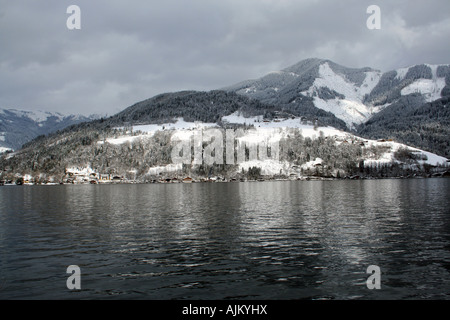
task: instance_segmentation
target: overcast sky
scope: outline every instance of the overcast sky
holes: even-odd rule
[[[248,79],[258,78],[272,71],[283,69],[304,59],[314,57],[328,59],[348,67],[370,67],[385,71],[420,63],[442,64],[449,63],[450,0],[341,0],[166,0],[162,1],[76,0],[44,0],[40,1],[0,0],[0,108],[55,111],[65,114],[114,114],[137,102],[161,93],[183,90],[213,90]],[[367,7],[373,3],[381,8],[381,30],[370,30],[366,27]],[[73,4],[81,8],[81,30],[68,30],[66,22],[70,15],[65,12]]]

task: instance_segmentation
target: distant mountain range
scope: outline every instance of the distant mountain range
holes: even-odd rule
[[[21,148],[23,144],[41,135],[45,135],[65,128],[71,125],[77,124],[81,122],[90,121],[98,117],[93,115],[88,117],[79,115],[64,115],[55,112],[37,111],[27,111],[11,109],[0,109],[0,151],[9,149],[16,150]]]
[[[0,158],[1,175],[9,179],[24,174],[35,179],[72,180],[73,175],[89,172],[87,179],[101,175],[113,175],[118,179],[125,177],[146,181],[177,176],[209,177],[213,174],[229,179],[268,177],[282,177],[299,178],[309,175],[336,177],[361,175],[369,177],[408,176],[418,173],[434,174],[431,168],[447,169],[450,149],[450,67],[446,65],[417,65],[384,73],[370,68],[353,69],[344,67],[327,60],[308,59],[281,71],[273,72],[259,79],[246,81],[224,88],[207,92],[187,91],[161,94],[137,103],[110,117],[92,120],[88,118],[47,113],[34,113],[11,110],[0,110],[1,143],[14,149],[23,148]],[[211,127],[219,128],[225,136],[229,129],[236,137],[235,143],[227,144],[228,148],[244,143],[246,157],[253,153],[255,143],[266,145],[258,153],[271,153],[267,144],[275,140],[280,144],[279,159],[275,161],[250,161],[246,163],[207,165],[172,163],[173,150],[179,147],[180,138],[185,143],[195,142],[195,136],[202,136],[202,129]],[[211,141],[204,141],[196,147],[186,149],[203,154]],[[67,177],[69,167],[72,175]]]

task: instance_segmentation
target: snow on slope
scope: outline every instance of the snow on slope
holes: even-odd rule
[[[410,67],[405,67],[407,68],[400,68],[396,70],[394,70],[398,73],[397,74],[395,78],[401,81],[402,80],[404,79],[406,75],[409,70]]]
[[[28,111],[12,109],[8,109],[7,111],[11,112],[18,116],[19,117],[25,117],[30,119],[36,122],[45,122],[48,118],[52,117],[56,117],[59,121],[63,120],[64,116],[61,114],[56,112],[38,111],[40,110],[34,111]]]
[[[380,158],[370,158],[365,160],[365,165],[381,164],[385,164],[393,162],[398,162],[395,158],[394,153],[400,149],[405,148],[414,153],[422,156],[425,160],[420,160],[419,163],[422,164],[427,164],[435,166],[446,163],[447,159],[432,153],[415,148],[407,146],[403,144],[391,141],[383,141],[383,142],[372,140],[365,140],[369,142],[368,143],[367,147],[376,146],[382,146],[387,147],[388,151],[383,154]]]
[[[181,172],[183,168],[183,165],[181,164],[170,164],[166,166],[161,166],[153,167],[148,170],[147,174],[156,176],[160,174],[161,173],[167,174],[168,173],[172,173]]]
[[[377,141],[364,139],[331,127],[316,127],[310,124],[303,124],[299,118],[282,119],[274,121],[264,122],[262,116],[258,116],[247,118],[243,117],[238,111],[228,116],[223,117],[221,121],[233,124],[253,124],[253,128],[245,132],[244,136],[235,138],[240,142],[245,142],[247,146],[259,144],[263,141],[267,145],[278,142],[292,133],[289,129],[294,128],[299,129],[302,136],[316,139],[321,135],[335,139],[336,143],[364,143],[364,148],[370,148],[374,146],[385,148],[385,152],[377,156],[368,155],[365,159],[365,165],[383,164],[397,161],[394,155],[400,148],[405,148],[421,156],[425,160],[419,160],[421,164],[426,163],[432,165],[444,164],[448,159],[392,141]],[[144,133],[133,137],[131,132],[115,139],[107,139],[106,142],[112,144],[119,144],[152,137],[159,130],[173,130],[172,141],[176,141],[190,139],[197,131],[218,126],[215,124],[198,122],[194,123],[186,122],[181,118],[174,124],[148,125],[134,126],[133,130],[139,130]],[[238,172],[254,167],[260,167],[262,175],[276,175],[281,174],[288,175],[293,172],[292,165],[288,162],[270,158],[247,161],[238,165]],[[179,164],[169,164],[169,165],[149,168],[148,174],[153,175],[180,172],[182,168]],[[316,159],[303,165],[304,168],[309,168],[321,163],[322,159]],[[102,140],[97,143],[104,143]]]
[[[416,93],[422,94],[427,102],[431,102],[441,98],[441,93],[443,89],[446,85],[445,77],[437,77],[437,71],[439,65],[424,64],[431,69],[432,79],[418,79],[413,82],[401,90],[401,95],[407,95],[411,94]],[[396,79],[403,80],[408,72],[412,67],[408,67],[395,70],[397,73]]]
[[[415,81],[406,87],[401,90],[401,95],[406,95],[414,93],[418,93],[422,94],[427,102],[431,102],[441,98],[441,92],[446,85],[445,78],[438,78],[433,80],[427,79],[419,79]]]
[[[298,98],[298,88],[302,88],[300,93],[311,98],[316,107],[331,113],[346,123],[349,129],[353,129],[358,125],[365,122],[389,105],[389,104],[373,106],[385,100],[392,104],[399,98],[397,90],[402,90],[401,95],[407,95],[414,93],[421,93],[427,103],[441,98],[442,89],[446,86],[444,74],[448,73],[448,64],[432,65],[428,64],[416,65],[385,72],[374,70],[369,68],[359,69],[342,67],[328,60],[316,59],[307,59],[281,71],[271,72],[258,80],[249,80],[233,86],[226,89],[272,104],[283,104],[287,101],[294,103],[302,103]],[[394,80],[391,72],[396,72]]]
[[[229,116],[223,117],[221,121],[225,120],[230,123],[247,124],[253,124],[255,128],[254,132],[249,132],[243,137],[239,139],[248,143],[258,143],[262,141],[270,141],[279,140],[288,134],[287,128],[295,128],[300,129],[303,137],[308,137],[315,140],[321,133],[326,137],[332,137],[336,139],[336,143],[341,143],[345,141],[355,141],[364,142],[365,148],[369,148],[373,146],[382,146],[386,147],[386,151],[380,158],[367,158],[365,164],[380,164],[394,162],[396,161],[394,156],[395,152],[402,148],[405,148],[417,154],[422,155],[425,160],[418,161],[422,164],[438,165],[446,163],[447,159],[438,155],[418,149],[407,146],[403,144],[391,141],[385,141],[367,140],[337,129],[330,127],[322,127],[316,128],[312,125],[302,124],[299,118],[267,122],[257,122],[263,119],[260,117],[245,118],[237,112]],[[279,174],[281,169],[284,174],[286,174],[287,163],[283,163],[269,159],[264,161],[257,161],[247,162],[240,165],[240,169],[244,168],[246,170],[251,167],[256,166],[262,168],[262,173],[273,174]],[[310,164],[314,165],[322,159],[317,159]]]
[[[8,151],[11,151],[11,149],[3,147],[0,147],[0,154]]]
[[[153,133],[160,130],[181,130],[198,129],[208,127],[213,127],[218,125],[214,123],[191,122],[187,122],[182,118],[178,118],[175,123],[158,124],[142,125],[133,126],[133,131],[139,131],[147,133]]]
[[[367,120],[371,116],[372,112],[371,108],[363,104],[363,100],[365,95],[370,93],[380,80],[382,73],[377,71],[371,71],[365,72],[366,76],[365,79],[360,87],[349,81],[342,76],[335,73],[331,68],[327,62],[319,66],[319,76],[315,80],[312,86],[306,91],[301,93],[305,95],[314,97],[314,103],[316,107],[331,112],[344,121],[351,127],[355,124],[359,124]],[[337,98],[325,100],[318,97],[314,94],[321,88],[327,88],[345,96],[344,99]]]
[[[70,167],[66,168],[66,171],[74,174],[83,175],[90,175],[91,173],[95,173],[95,171],[90,167]]]
[[[303,124],[300,118],[288,119],[282,119],[275,121],[264,122],[262,116],[259,116],[246,118],[238,113],[240,112],[236,112],[228,116],[222,117],[222,122],[227,122],[233,124],[241,124],[254,125],[257,132],[263,132],[259,129],[271,129],[270,132],[276,132],[272,129],[279,128],[294,128],[301,129],[303,137],[317,138],[322,130],[325,136],[339,136],[344,137],[349,134],[345,132],[331,127],[320,127],[320,130],[316,130],[313,125],[307,124]]]
[[[132,132],[139,132],[143,133],[135,136],[129,134],[129,132],[122,136],[117,138],[110,138],[105,141],[111,144],[118,145],[129,142],[132,142],[138,139],[144,139],[152,137],[157,131],[172,130],[176,130],[175,134],[183,137],[183,132],[195,129],[199,129],[211,127],[217,127],[217,124],[213,123],[191,122],[187,122],[182,118],[178,118],[175,123],[155,124],[141,125],[137,125],[132,127]],[[115,129],[124,130],[124,127],[119,127]],[[103,141],[98,141],[97,144],[103,144]]]

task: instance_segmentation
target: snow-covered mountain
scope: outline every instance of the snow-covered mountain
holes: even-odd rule
[[[260,79],[243,82],[225,89],[206,92],[188,91],[161,94],[137,103],[112,116],[78,124],[44,137],[38,137],[16,152],[0,157],[0,168],[9,181],[18,175],[57,180],[74,181],[68,170],[75,176],[80,173],[86,181],[103,176],[151,181],[186,176],[205,178],[215,175],[235,179],[264,176],[269,179],[279,177],[302,178],[310,176],[335,177],[358,175],[369,177],[428,175],[448,169],[450,115],[450,66],[419,65],[384,73],[370,68],[356,69],[343,67],[328,60],[308,59],[281,71],[271,73]],[[22,134],[26,126],[37,131],[47,125],[54,130],[68,125],[65,121],[80,121],[84,119],[44,113],[32,114],[12,110],[1,110],[1,121],[0,132],[8,132],[3,139],[6,143],[14,131]],[[197,157],[221,157],[223,151],[223,159],[231,157],[233,163],[200,163]],[[221,134],[212,137],[204,130],[221,130]],[[173,162],[174,158],[187,157],[187,163]],[[276,140],[280,148],[268,146]],[[230,141],[225,139],[228,133],[235,137]],[[221,149],[212,148],[215,142]],[[252,155],[258,155],[256,161]]]
[[[95,119],[98,116],[91,116],[87,117],[78,115],[65,115],[56,112],[36,111],[28,111],[12,109],[0,109],[0,152],[3,152],[7,150],[14,150],[18,149],[25,143],[40,135],[44,135],[64,128],[74,124]]]
[[[79,125],[41,139],[37,139],[23,149],[0,158],[1,178],[9,181],[19,176],[30,183],[107,183],[123,181],[157,182],[178,181],[189,177],[197,181],[218,179],[213,181],[288,179],[292,180],[318,178],[414,176],[418,175],[443,174],[448,168],[446,158],[393,141],[364,139],[348,132],[329,127],[321,127],[300,117],[280,117],[270,120],[261,116],[244,116],[243,111],[236,111],[220,118],[220,123],[190,122],[181,117],[172,122],[143,125],[144,124],[111,128],[106,121],[95,121]],[[180,161],[181,152],[184,160]],[[214,159],[211,163],[206,159]]]
[[[259,79],[245,81],[224,89],[265,102],[280,105],[289,110],[302,110],[312,106],[330,113],[343,121],[349,129],[353,129],[358,125],[365,123],[374,115],[408,96],[418,97],[414,103],[418,105],[434,101],[450,93],[450,65],[431,65],[425,64],[402,68],[384,73],[370,68],[364,68],[358,69],[345,67],[328,60],[314,59],[304,60],[283,70],[270,73]]]

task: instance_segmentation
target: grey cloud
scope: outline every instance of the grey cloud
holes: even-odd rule
[[[326,58],[350,67],[371,67],[385,71],[394,68],[420,63],[449,63],[446,37],[450,31],[450,21],[446,15],[450,8],[448,0],[416,1],[394,0],[375,0],[382,10],[382,30],[366,29],[366,8],[374,1],[358,0],[340,1],[320,0],[226,0],[222,1],[200,0],[136,1],[101,0],[59,1],[14,1],[0,0],[0,106],[28,109],[43,109],[68,113],[114,113],[138,101],[163,92],[189,89],[208,90],[223,87],[246,79],[259,77],[271,71],[281,69],[309,57]],[[79,5],[82,11],[82,30],[69,32],[65,25],[67,17],[66,8],[73,3]]]

